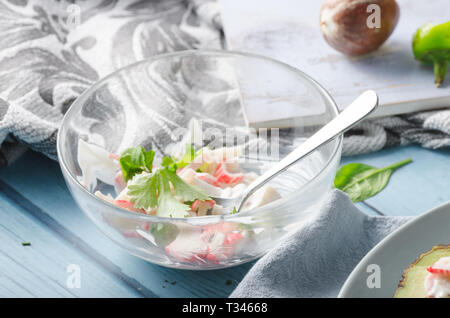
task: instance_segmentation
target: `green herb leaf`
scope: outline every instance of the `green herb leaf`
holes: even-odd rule
[[[144,171],[151,172],[152,170],[152,166],[155,153],[151,150],[147,151],[142,147],[127,148],[120,156],[120,164],[123,176],[125,181],[131,180],[135,175],[140,173]]]
[[[22,242],[22,246],[31,246],[31,242]]]
[[[185,152],[182,158],[178,161],[176,161],[176,158],[170,157],[167,156],[162,158],[162,160],[161,165],[165,167],[169,167],[170,169],[175,171],[179,168],[183,168],[193,161],[196,155],[196,153],[194,148],[191,144],[187,144]]]
[[[398,168],[413,161],[409,158],[399,162],[383,168],[378,168],[359,163],[352,163],[345,165],[338,170],[334,182],[335,187],[347,193],[353,202],[357,202],[362,201],[375,195],[385,188],[392,173]]]
[[[189,206],[177,200],[172,194],[165,192],[164,191],[158,199],[157,215],[166,217],[175,218],[182,218],[188,216],[187,211],[191,210]]]
[[[171,157],[166,156],[162,158],[162,160],[161,165],[166,167],[170,167],[175,164],[175,162],[173,158]]]
[[[152,150],[146,151],[142,148],[144,152],[144,159],[145,167],[147,168],[148,172],[152,172],[154,156],[155,156],[155,152]]]
[[[178,227],[172,224],[168,223],[153,223],[150,229],[150,231],[154,238],[157,245],[159,246],[163,246],[163,247],[169,244],[176,239],[176,238],[180,231]]]
[[[181,168],[183,168],[193,161],[196,155],[195,149],[194,148],[191,144],[187,144],[186,147],[185,153],[181,160],[178,163],[177,161],[177,166]]]
[[[172,170],[168,166],[151,174],[144,174],[136,176],[128,187],[128,194],[131,198],[131,201],[137,209],[142,208],[148,210],[157,207],[156,215],[167,217],[184,217],[188,215],[187,211],[190,209],[189,205],[180,202],[175,196],[177,196],[185,201],[203,200],[210,200],[209,196],[201,190],[186,183]]]
[[[185,201],[194,201],[198,199],[203,201],[210,200],[210,197],[204,192],[200,189],[190,185],[185,182],[174,172],[168,169],[164,169],[160,170],[161,177],[163,175],[163,179],[171,183],[174,189],[175,195],[181,197]]]
[[[135,208],[143,208],[147,210],[154,208],[158,205],[158,195],[160,184],[160,175],[157,171],[153,174],[140,174],[133,178],[131,182],[128,186],[128,190],[127,194],[131,197],[131,202],[133,202]]]
[[[232,212],[229,213],[231,214],[237,214],[238,212],[235,206],[234,205]]]

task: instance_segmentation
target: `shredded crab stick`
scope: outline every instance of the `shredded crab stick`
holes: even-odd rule
[[[115,177],[115,182],[114,186],[116,193],[119,193],[123,191],[127,186],[127,184],[123,177],[123,175],[121,171],[118,171]]]
[[[110,153],[109,156],[109,158],[115,160],[119,161],[120,159],[120,154],[118,154]]]
[[[133,203],[129,201],[125,200],[115,200],[114,203],[118,206],[125,209],[135,212],[141,213],[145,213],[147,212],[143,209],[139,209],[135,208]]]
[[[433,267],[428,267],[427,270],[429,273],[442,275],[450,277],[450,269],[445,269]]]
[[[425,288],[428,297],[433,298],[450,298],[450,257],[443,257],[436,262],[431,266],[427,268],[428,274],[425,279]]]
[[[198,216],[202,216],[207,215],[209,211],[211,211],[216,203],[214,200],[209,200],[203,201],[199,200],[195,200],[190,206],[190,208],[192,212],[196,212]]]
[[[229,223],[222,223],[208,226],[203,229],[192,228],[181,231],[175,240],[165,247],[166,253],[170,255],[179,261],[186,262],[211,263],[217,264],[221,261],[229,259],[238,247],[243,238],[243,234],[235,230],[236,225]]]
[[[223,161],[219,162],[216,168],[215,175],[217,182],[228,185],[233,184],[241,183],[243,179],[244,175],[243,173],[230,173],[227,171]]]

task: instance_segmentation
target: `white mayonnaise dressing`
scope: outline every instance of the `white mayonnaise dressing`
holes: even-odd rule
[[[428,274],[425,280],[425,288],[427,292],[427,297],[440,298],[450,298],[450,276],[448,275],[432,273],[428,273]],[[444,270],[450,270],[450,257],[443,257],[436,262],[432,267]]]

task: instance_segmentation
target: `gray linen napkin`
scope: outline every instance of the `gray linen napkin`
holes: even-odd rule
[[[338,190],[333,190],[326,199],[318,215],[312,219],[301,229],[259,260],[252,268],[229,297],[336,297],[346,279],[353,269],[369,250],[388,234],[409,220],[411,217],[397,217],[369,216],[360,211],[351,201],[346,194]]]

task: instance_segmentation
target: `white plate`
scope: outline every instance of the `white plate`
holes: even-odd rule
[[[338,297],[365,298],[388,298],[392,297],[402,276],[403,271],[421,254],[430,250],[433,246],[441,244],[450,244],[450,202],[435,208],[424,214],[412,220],[392,233],[375,246],[361,261],[356,267],[350,275],[341,290]],[[368,265],[375,264],[379,266],[380,270],[380,283],[379,288],[373,287],[369,288],[367,282],[368,278],[372,282],[373,267],[369,267],[370,271],[368,273]]]

